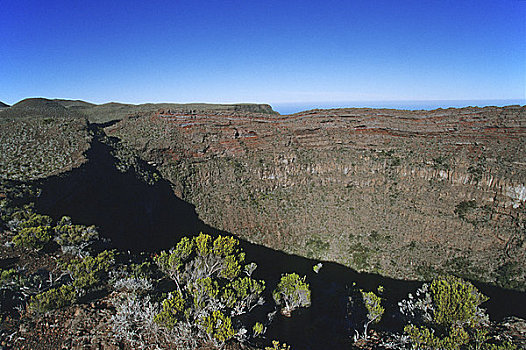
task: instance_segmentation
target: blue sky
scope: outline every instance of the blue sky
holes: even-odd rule
[[[51,98],[81,99],[97,103],[113,101],[134,103],[151,102],[263,102],[278,104],[287,102],[306,103],[321,101],[468,100],[526,99],[526,0],[465,0],[321,1],[297,0],[277,1],[268,0],[210,1],[188,0],[155,1],[44,1],[0,0],[0,39],[0,101],[12,104],[26,97],[41,96]]]

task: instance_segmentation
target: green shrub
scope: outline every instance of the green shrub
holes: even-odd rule
[[[0,287],[9,289],[14,290],[18,290],[26,284],[27,280],[24,275],[20,273],[20,272],[13,268],[9,269],[0,269]],[[1,299],[0,302],[1,305]]]
[[[371,324],[375,324],[379,323],[385,311],[384,307],[381,304],[381,298],[373,292],[367,292],[361,291],[362,296],[367,312],[367,321],[364,326],[364,337],[367,338],[368,336],[368,326]]]
[[[475,326],[480,323],[478,306],[489,299],[477,290],[472,284],[461,279],[451,276],[445,276],[447,277],[437,278],[432,281],[430,288],[434,310],[434,315],[433,322],[443,327],[447,327],[456,324]]]
[[[263,303],[261,295],[265,287],[264,282],[255,280],[250,277],[257,265],[253,263],[244,265],[245,254],[239,249],[239,241],[233,237],[218,236],[215,240],[209,235],[202,233],[191,239],[186,237],[181,239],[172,250],[162,252],[154,257],[154,261],[162,271],[168,275],[175,283],[177,289],[168,296],[162,303],[162,310],[154,317],[157,323],[172,330],[172,334],[179,334],[186,337],[190,335],[200,342],[210,342],[217,347],[222,347],[224,343],[236,335],[237,331],[232,324],[231,317],[250,312],[254,307]]]
[[[0,284],[6,283],[9,282],[15,278],[18,274],[16,270],[14,269],[7,269],[9,270],[0,269]]]
[[[70,285],[64,285],[58,288],[54,288],[42,293],[36,295],[31,298],[28,304],[28,308],[35,311],[40,312],[45,312],[64,307],[74,303],[76,299],[76,295],[74,287]]]
[[[88,244],[98,238],[98,233],[94,226],[87,227],[82,225],[75,225],[71,223],[71,219],[68,217],[63,217],[58,224],[54,227],[54,231],[56,235],[56,241],[63,249],[67,247],[74,247],[80,250],[84,249]]]
[[[131,275],[132,276],[138,278],[146,278],[153,274],[154,269],[155,265],[148,261],[144,261],[146,262],[138,263],[133,263],[127,266],[128,267],[128,271]]]
[[[321,263],[317,263],[316,265],[312,265],[314,266],[312,267],[314,272],[316,273],[320,273],[319,272],[323,266],[323,264]]]
[[[258,322],[256,322],[253,327],[252,329],[255,337],[256,337],[264,333],[264,327],[262,323]]]
[[[184,311],[185,301],[182,296],[180,292],[176,291],[176,292],[170,294],[167,298],[163,300],[162,305],[162,309],[160,313],[155,316],[154,321],[165,326],[170,329],[173,329],[176,325],[180,317],[184,315]]]
[[[110,269],[114,264],[114,252],[105,250],[95,257],[89,256],[81,259],[79,258],[71,260],[68,264],[65,264],[64,269],[69,272],[73,280],[73,284],[76,288],[85,289],[89,289],[101,284],[106,277]]]
[[[52,220],[49,216],[33,213],[31,205],[14,212],[11,216],[11,221],[10,219],[11,226],[17,233],[13,238],[14,245],[35,250],[40,250],[49,242],[53,239],[53,231],[51,227]]]
[[[202,319],[201,324],[204,329],[211,339],[216,342],[220,346],[232,338],[235,334],[230,317],[226,316],[220,310],[214,310],[211,314],[207,316]]]
[[[39,227],[40,226],[50,226],[52,222],[52,221],[51,217],[44,215],[33,213],[29,213],[25,220],[24,220],[20,223],[19,228]]]
[[[281,344],[280,343],[279,341],[273,340],[272,343],[272,347],[265,347],[265,350],[291,350],[290,346],[285,343]]]
[[[45,245],[51,241],[53,237],[53,231],[50,226],[41,226],[31,227],[33,226],[23,228],[14,236],[13,241],[17,247],[18,246],[30,249],[38,250],[42,249]]]
[[[272,294],[276,304],[283,305],[282,312],[286,315],[290,315],[291,312],[300,307],[306,307],[310,306],[311,300],[311,293],[308,285],[305,281],[305,275],[302,279],[297,273],[290,273],[282,276],[280,281]]]
[[[447,334],[441,338],[437,336],[433,330],[423,326],[421,328],[414,325],[408,325],[403,329],[409,336],[414,347],[418,349],[427,349],[432,350],[436,349],[451,350],[455,350],[468,343],[470,337],[463,327],[452,326]]]
[[[245,305],[257,305],[257,302],[265,288],[265,282],[255,280],[249,277],[244,277],[236,279],[225,286],[222,293],[222,301],[226,304],[228,308],[231,308],[234,314],[239,314],[243,313]]]
[[[486,340],[488,317],[478,306],[489,299],[481,293],[470,283],[459,278],[451,276],[445,276],[434,279],[430,285],[424,284],[422,288],[417,291],[417,299],[409,295],[409,300],[405,300],[400,303],[402,313],[412,316],[411,324],[406,325],[404,330],[411,340],[414,347],[421,349],[439,349],[450,350],[459,349],[470,344],[475,345],[478,350]]]
[[[508,341],[502,344],[484,344],[483,350],[518,350],[518,347],[510,342],[511,341]]]
[[[210,302],[217,300],[220,293],[220,289],[218,281],[209,277],[200,278],[191,283],[186,286],[186,290],[193,301],[193,307],[196,312],[196,314],[201,312],[199,311],[209,309],[212,303]]]

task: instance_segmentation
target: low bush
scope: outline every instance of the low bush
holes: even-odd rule
[[[37,312],[46,312],[67,306],[75,302],[76,298],[76,294],[74,286],[69,285],[64,285],[58,288],[54,288],[44,292],[36,295],[31,298],[28,304],[28,308]]]
[[[48,243],[53,239],[53,231],[51,226],[37,226],[35,227],[28,227],[22,228],[13,238],[14,245],[35,250],[40,250]]]
[[[253,332],[255,337],[262,335],[264,333],[265,329],[263,324],[259,322],[256,322],[253,327]]]
[[[125,294],[124,297],[117,298],[112,302],[115,306],[116,312],[112,317],[112,326],[114,335],[118,338],[128,341],[133,349],[159,349],[159,344],[169,340],[169,333],[165,332],[154,320],[155,316],[159,313],[159,307],[157,303],[151,301],[149,296],[142,298],[134,294]],[[182,346],[182,348],[193,348],[191,347],[186,347]],[[187,344],[176,344],[179,345],[189,345]],[[193,341],[189,339],[190,344]]]
[[[13,242],[17,246],[23,247],[28,249],[39,250],[43,248],[48,243],[53,239],[53,231],[51,227],[52,219],[48,216],[34,213],[31,206],[28,206],[14,211],[11,215],[8,225],[10,229],[17,233],[13,238]]]
[[[285,315],[290,316],[291,312],[300,307],[306,307],[310,306],[311,300],[311,293],[308,285],[305,281],[305,275],[302,279],[297,273],[290,273],[282,276],[280,281],[272,294],[277,305],[283,305],[282,312]]]
[[[202,318],[201,325],[204,329],[209,338],[210,341],[219,344],[223,344],[230,339],[233,338],[236,332],[233,328],[231,318],[225,315],[220,310],[216,310],[207,316]]]
[[[246,340],[248,331],[240,324],[233,325],[231,317],[249,313],[255,306],[263,304],[262,293],[265,287],[264,281],[257,281],[250,277],[256,267],[254,263],[244,265],[245,254],[238,248],[240,242],[232,237],[219,236],[214,239],[209,235],[201,234],[191,239],[183,237],[170,252],[162,252],[154,258],[155,263],[176,283],[176,289],[162,303],[162,309],[154,320],[170,331],[177,344],[189,336],[203,344],[210,344],[221,349],[232,337],[242,341]],[[257,335],[264,331],[262,326]]]
[[[368,328],[370,324],[375,324],[379,323],[385,311],[384,307],[381,304],[381,298],[373,292],[367,292],[361,291],[363,301],[367,311],[367,321],[364,326],[364,338],[368,338]]]
[[[30,213],[26,219],[21,221],[19,228],[39,227],[40,226],[50,226],[52,222],[52,221],[51,217],[44,215],[34,213]]]
[[[506,349],[510,345],[512,350],[514,345],[498,342],[494,345],[487,336],[489,323],[488,315],[479,306],[489,299],[481,293],[470,283],[459,278],[451,276],[436,277],[430,284],[424,284],[416,293],[416,298],[410,294],[409,298],[399,303],[400,311],[409,318],[409,322],[404,329],[414,347],[420,349],[435,349],[452,350],[468,348],[479,349]]]
[[[85,248],[87,247],[99,237],[95,226],[74,225],[69,217],[64,216],[54,228],[55,236],[55,240],[61,247],[63,252],[68,253],[72,253],[76,255],[81,255]]]
[[[69,273],[73,281],[73,285],[77,288],[85,290],[91,289],[102,283],[107,277],[111,267],[115,264],[115,259],[114,252],[106,250],[94,257],[90,256],[83,258],[72,259],[69,263],[63,265],[63,269]]]
[[[9,283],[15,278],[19,275],[15,269],[10,269],[4,270],[6,269],[0,269],[0,285],[4,284]]]
[[[281,344],[279,341],[273,340],[272,343],[272,347],[265,347],[265,350],[291,350],[290,346],[285,343]]]

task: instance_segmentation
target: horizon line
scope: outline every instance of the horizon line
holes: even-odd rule
[[[436,102],[491,102],[520,101],[526,104],[526,97],[520,98],[496,98],[450,99],[377,99],[323,100],[301,101],[283,101],[261,102],[215,102],[194,100],[192,101],[155,101],[133,102],[124,102],[116,100],[109,100],[106,102],[94,102],[78,98],[49,97],[37,96],[23,98],[14,103],[8,104],[11,106],[24,100],[29,99],[37,98],[52,100],[59,100],[80,101],[100,105],[111,103],[130,104],[136,105],[147,104],[228,104],[232,105],[239,104],[264,104],[275,105],[310,104],[317,104],[360,103],[397,103],[406,102],[411,103]],[[8,103],[9,102],[0,100],[0,102]]]

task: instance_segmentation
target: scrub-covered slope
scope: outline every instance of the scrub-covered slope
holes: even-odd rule
[[[17,103],[0,113],[0,117],[25,118],[29,116],[55,116],[74,115],[77,117],[87,118],[91,123],[104,123],[116,120],[120,120],[127,116],[154,112],[160,109],[170,110],[174,112],[189,113],[203,112],[205,113],[234,114],[260,113],[277,115],[269,104],[253,104],[249,103],[229,104],[217,104],[195,103],[182,104],[170,103],[149,103],[136,105],[112,102],[98,105],[79,100],[50,99],[42,98],[27,98]],[[4,106],[0,105],[0,108],[9,106]]]
[[[149,162],[156,165],[165,178],[173,182],[177,194],[194,205],[201,218],[208,224],[236,234],[251,241],[295,254],[339,262],[351,267],[400,278],[428,278],[437,273],[450,272],[474,279],[493,282],[506,287],[525,289],[525,241],[526,159],[526,108],[518,106],[504,107],[469,108],[426,111],[409,111],[362,109],[314,110],[287,116],[263,114],[186,113],[163,110],[151,115],[125,119],[106,129],[107,133],[120,138]]]
[[[27,180],[46,177],[67,171],[78,166],[86,161],[84,153],[90,146],[91,137],[85,119],[66,116],[57,117],[31,118],[0,118],[0,179]]]

